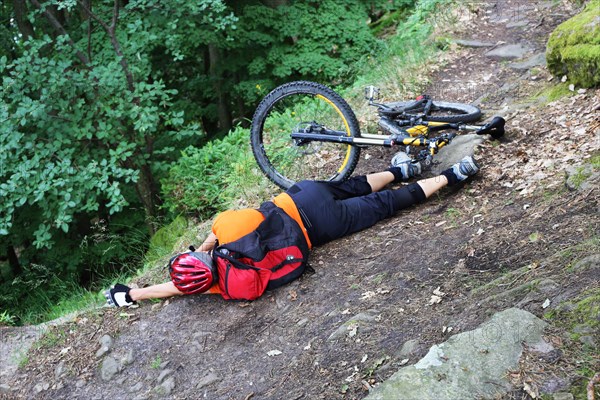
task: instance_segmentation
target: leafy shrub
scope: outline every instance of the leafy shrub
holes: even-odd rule
[[[249,144],[249,131],[238,127],[222,139],[210,142],[201,148],[189,147],[183,151],[180,158],[171,168],[167,177],[162,182],[162,189],[164,200],[164,205],[169,211],[193,216],[203,219],[212,217],[216,212],[221,211],[229,207],[236,201],[243,206],[253,205],[264,195],[263,190],[268,184],[259,172],[252,155]]]

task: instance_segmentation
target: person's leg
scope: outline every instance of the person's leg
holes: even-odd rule
[[[384,219],[391,217],[398,211],[422,202],[433,194],[447,185],[452,185],[462,181],[477,173],[479,168],[472,157],[465,157],[463,160],[442,172],[440,176],[422,180],[395,190],[386,190],[344,200],[336,202],[337,210],[337,218],[334,223],[316,227],[326,231],[331,240],[365,229]]]
[[[386,186],[393,182],[394,182],[395,178],[394,174],[390,171],[382,171],[384,172],[375,173],[367,175],[366,176],[367,181],[371,188],[371,192],[377,192],[381,190]]]

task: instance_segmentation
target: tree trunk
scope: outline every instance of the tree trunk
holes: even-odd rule
[[[138,180],[136,184],[136,191],[140,200],[141,200],[146,214],[146,224],[150,234],[154,234],[157,229],[156,225],[158,214],[159,197],[155,181],[150,167],[147,163],[138,168],[140,172]]]
[[[14,248],[15,247],[11,245],[7,245],[7,256],[10,268],[14,277],[21,275],[23,271],[19,261],[18,257]]]
[[[13,7],[15,19],[16,24],[20,32],[25,40],[29,39],[30,37],[34,37],[35,34],[33,26],[27,18],[28,9],[27,7],[26,0],[13,0]]]
[[[219,49],[213,44],[208,45],[209,59],[209,74],[213,83],[217,100],[218,111],[219,129],[225,132],[229,132],[232,128],[231,117],[231,113],[228,102],[228,97],[223,88],[223,77],[218,72],[218,66],[221,61],[221,55]]]

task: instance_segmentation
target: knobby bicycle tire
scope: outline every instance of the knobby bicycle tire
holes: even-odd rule
[[[458,123],[462,122],[464,123],[478,121],[482,115],[480,108],[468,104],[439,101],[434,100],[433,103],[432,112],[423,118],[424,121]],[[409,102],[400,102],[386,103],[387,106],[399,109],[407,107],[415,102],[411,101]],[[412,109],[410,108],[406,109],[405,114],[407,117],[414,116],[420,116],[419,111],[424,108],[420,106]]]
[[[306,179],[330,181],[341,181],[347,179],[355,169],[360,155],[360,147],[341,143],[311,141],[296,143],[290,136],[294,129],[300,129],[310,124],[316,124],[333,130],[346,132],[347,137],[360,137],[360,128],[354,113],[346,101],[334,91],[326,86],[314,82],[298,81],[281,85],[272,91],[261,101],[254,114],[251,127],[251,145],[254,156],[263,173],[273,182],[285,190],[291,187],[295,182]]]

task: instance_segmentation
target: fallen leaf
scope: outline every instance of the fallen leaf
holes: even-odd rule
[[[523,390],[530,396],[534,399],[535,399],[538,397],[536,392],[534,388],[526,382],[524,384]]]
[[[297,294],[296,290],[290,290],[289,294],[291,302],[292,301],[296,301],[297,299]]]
[[[409,360],[410,359],[403,359],[400,363],[399,365],[401,366],[407,364]]]
[[[546,299],[542,305],[542,308],[545,309],[549,306],[551,302],[550,301],[549,299]]]
[[[361,300],[365,300],[371,298],[375,296],[375,292],[371,291],[366,291],[368,292],[362,293],[361,298]]]
[[[267,355],[271,357],[276,356],[282,354],[282,352],[278,350],[272,350],[268,352],[267,351]]]
[[[442,301],[442,298],[438,296],[434,295],[432,295],[430,300],[429,301],[429,305],[438,304]]]
[[[358,328],[358,325],[352,325],[348,327],[348,335],[349,337],[353,337],[356,336]]]
[[[60,351],[60,354],[63,355],[70,351],[71,350],[71,346],[64,348]]]
[[[481,228],[479,228],[476,234],[479,236],[483,234],[484,232],[485,234],[485,230]]]
[[[361,361],[361,363],[363,363],[368,359],[368,355],[365,354],[362,358]]]
[[[437,287],[433,292],[433,294],[438,296],[443,297],[446,293],[440,291],[441,287]]]

